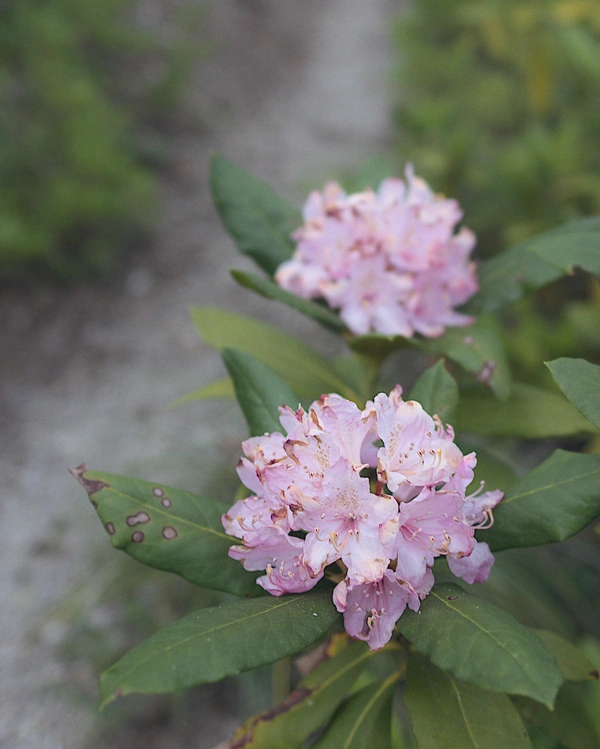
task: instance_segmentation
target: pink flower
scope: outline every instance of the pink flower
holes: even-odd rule
[[[380,480],[387,484],[390,491],[400,500],[411,499],[417,494],[420,487],[438,485],[449,480],[456,471],[463,457],[460,451],[453,441],[453,431],[444,429],[439,419],[435,420],[425,412],[420,404],[414,401],[403,401],[398,393],[393,390],[389,397],[382,393],[376,396],[373,408],[376,413],[376,430],[383,443],[378,452],[378,472]]]
[[[428,337],[441,336],[447,326],[469,325],[473,319],[453,310],[469,299],[478,289],[474,265],[469,259],[476,237],[467,229],[454,230],[462,215],[457,202],[434,194],[425,182],[414,175],[412,165],[407,165],[405,172],[406,181],[396,178],[384,180],[377,193],[370,190],[348,196],[336,183],[329,182],[322,193],[315,191],[309,196],[303,212],[305,224],[292,235],[298,244],[293,257],[281,265],[275,276],[276,282],[283,288],[306,298],[324,298],[333,309],[340,309],[340,315],[350,331],[358,335],[372,331],[389,335],[411,336],[416,332]]]
[[[289,593],[301,593],[312,589],[323,576],[323,571],[314,575],[301,558],[303,546],[303,541],[294,537],[284,535],[273,539],[271,543],[255,547],[233,546],[230,550],[230,556],[242,562],[245,569],[253,571],[266,569],[266,575],[258,578],[257,583],[274,596],[280,596]]]
[[[405,610],[410,598],[410,592],[399,583],[391,570],[386,570],[379,581],[351,586],[346,579],[339,583],[334,592],[333,599],[337,609],[344,614],[344,625],[347,632],[352,636],[368,642],[371,649],[381,648],[390,640],[396,622]]]
[[[433,564],[436,557],[446,555],[451,570],[469,583],[486,581],[494,559],[488,546],[475,540],[474,529],[483,529],[493,522],[492,508],[503,498],[500,491],[465,493],[477,466],[475,453],[464,456],[454,442],[454,431],[424,411],[419,403],[403,400],[399,385],[388,395],[381,393],[361,411],[354,403],[334,394],[324,395],[306,410],[281,407],[280,416],[283,431],[252,438],[243,443],[244,456],[238,464],[238,475],[253,495],[236,502],[222,519],[225,532],[241,541],[228,552],[248,570],[265,570],[257,583],[274,596],[308,591],[326,576],[338,583],[332,596],[350,634],[368,642],[371,648],[380,648],[390,639],[396,622],[407,606],[416,612],[434,584]]]
[[[340,459],[335,465],[327,469],[322,486],[322,492],[317,500],[299,499],[299,507],[295,514],[296,529],[308,531],[305,542],[304,558],[310,569],[316,573],[340,558],[346,566],[350,580],[360,582],[379,580],[390,562],[380,538],[380,527],[397,515],[397,503],[389,496],[378,496],[371,494],[368,479],[360,476],[345,459]]]

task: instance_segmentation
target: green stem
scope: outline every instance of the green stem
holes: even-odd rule
[[[271,698],[272,706],[275,707],[285,700],[290,693],[291,683],[291,658],[287,657],[273,664],[272,675],[272,696]]]

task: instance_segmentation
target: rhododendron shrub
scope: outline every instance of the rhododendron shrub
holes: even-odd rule
[[[255,494],[237,502],[222,518],[227,534],[240,538],[244,544],[232,546],[228,554],[242,563],[247,570],[266,570],[256,582],[274,596],[304,592],[313,588],[325,574],[338,582],[333,592],[334,605],[344,616],[345,628],[350,635],[368,641],[371,648],[381,648],[389,641],[396,622],[407,606],[416,612],[434,584],[432,568],[436,556],[446,555],[451,571],[468,582],[486,582],[494,559],[487,544],[476,541],[473,528],[488,525],[494,508],[502,498],[502,491],[465,493],[474,476],[475,453],[464,456],[454,442],[452,428],[429,416],[416,401],[402,401],[400,385],[387,396],[381,393],[361,411],[355,404],[337,395],[326,395],[311,405],[308,411],[280,407],[280,420],[286,434],[276,432],[247,440],[243,445],[245,455],[238,464],[238,474],[243,484]],[[383,445],[374,453],[373,442],[380,439]],[[302,539],[289,534],[301,531]]]
[[[543,388],[519,381],[510,368],[498,328],[505,318],[495,312],[578,267],[600,276],[600,221],[574,222],[475,266],[469,258],[474,239],[467,229],[455,230],[461,214],[455,202],[437,196],[408,169],[405,180],[385,180],[378,190],[349,195],[332,185],[310,197],[304,214],[223,157],[213,158],[210,184],[218,211],[239,249],[256,261],[263,274],[234,271],[235,281],[271,300],[283,303],[339,336],[339,349],[327,356],[275,326],[219,309],[193,309],[193,322],[206,342],[220,350],[228,376],[183,399],[235,396],[250,428],[236,469],[241,489],[211,498],[156,483],[88,470],[83,464],[72,471],[87,492],[115,548],[152,567],[174,573],[199,586],[227,594],[219,605],[202,608],[160,630],[101,674],[103,705],[132,692],[159,693],[210,683],[267,664],[277,664],[278,683],[291,682],[294,691],[274,694],[274,709],[248,719],[229,742],[230,749],[374,747],[402,749],[411,730],[418,748],[527,749],[530,725],[574,749],[599,746],[584,685],[598,674],[585,654],[551,628],[592,636],[582,624],[588,604],[577,590],[593,573],[569,576],[566,562],[557,574],[556,556],[511,557],[497,552],[555,544],[576,535],[600,515],[600,367],[583,359],[562,358],[545,364],[558,387]],[[566,575],[570,586],[559,616],[552,601]],[[302,678],[292,672],[289,657],[306,652]],[[406,348],[401,369],[385,360],[399,348]],[[525,441],[542,441],[532,452]]]

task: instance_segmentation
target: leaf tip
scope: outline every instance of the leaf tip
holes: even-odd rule
[[[69,471],[83,487],[90,497],[94,494],[105,488],[109,488],[109,484],[103,481],[91,479],[85,476],[86,468],[85,463],[82,462],[80,465],[75,468],[68,469]]]
[[[122,688],[116,688],[108,694],[104,696],[100,704],[99,709],[102,712],[105,708],[109,704],[118,699],[121,699],[124,695]]]

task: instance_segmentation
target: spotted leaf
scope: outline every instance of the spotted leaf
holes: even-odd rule
[[[220,502],[203,498],[185,491],[165,486],[106,473],[89,471],[82,465],[71,471],[86,490],[111,539],[112,545],[151,567],[175,573],[197,585],[238,595],[260,595],[264,591],[255,584],[256,575],[243,570],[239,564],[227,555],[232,540],[223,529],[220,517],[229,509]]]

